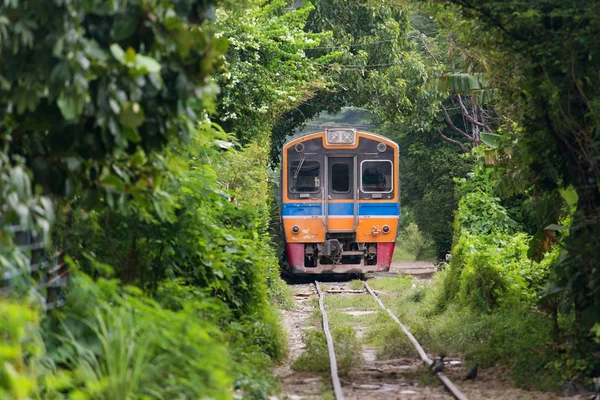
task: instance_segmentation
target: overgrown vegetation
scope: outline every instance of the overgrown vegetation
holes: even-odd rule
[[[11,0],[0,4],[0,273],[16,277],[9,295],[1,298],[0,396],[12,398],[116,398],[229,397],[266,398],[275,389],[266,367],[284,356],[285,348],[272,304],[289,305],[269,235],[274,174],[268,172],[287,136],[319,113],[353,106],[370,111],[372,125],[401,145],[402,199],[411,211],[403,227],[405,255],[426,257],[431,248],[439,259],[452,248],[452,260],[428,290],[399,281],[384,283],[402,290],[396,302],[400,311],[434,350],[446,346],[485,365],[508,364],[516,380],[524,386],[554,387],[567,380],[585,382],[599,375],[600,281],[596,258],[600,242],[598,54],[599,6],[582,0],[534,2],[485,0],[355,2],[348,0],[277,1],[247,0],[242,4],[225,1]],[[60,248],[71,269],[70,297],[62,309],[44,314],[43,303],[27,273],[30,254],[15,249],[14,226],[44,238],[52,257]]]
[[[331,332],[333,340],[339,376],[343,376],[347,375],[351,368],[357,368],[362,362],[361,347],[354,330],[349,324],[332,324]],[[306,345],[306,351],[299,356],[293,363],[292,368],[298,371],[305,371],[329,374],[330,367],[330,363],[325,335],[322,330],[309,330],[304,335],[303,340]]]
[[[0,125],[3,129],[2,203],[12,205],[2,212],[3,244],[11,244],[10,224],[52,236],[52,247],[61,250],[70,266],[69,296],[62,307],[44,315],[30,281],[8,301],[1,328],[7,338],[0,381],[0,390],[9,398],[233,398],[268,398],[277,388],[268,368],[284,356],[286,349],[275,306],[290,304],[269,235],[271,203],[267,164],[269,129],[279,109],[292,107],[303,99],[290,97],[313,83],[308,59],[297,52],[318,44],[319,37],[301,31],[310,8],[284,11],[285,2],[248,1],[244,10],[202,2],[59,2],[15,1],[0,6],[0,41],[2,57],[12,54],[0,69],[1,101]],[[3,246],[2,272],[28,266],[27,255]],[[305,60],[301,75],[283,71],[269,59],[287,53],[293,62]],[[251,114],[245,94],[253,87],[266,90],[257,95],[261,102]],[[269,89],[265,86],[268,76],[280,71],[283,78]],[[273,30],[257,30],[257,37],[246,34],[270,20]],[[291,42],[286,45],[277,42],[284,27]],[[27,63],[33,53],[41,64]],[[246,85],[241,91],[234,89],[236,81]],[[290,96],[281,96],[284,83]],[[223,88],[220,97],[214,80]],[[229,134],[213,121],[220,121]]]
[[[354,317],[343,313],[342,309],[359,305],[363,308],[368,308],[376,305],[369,303],[365,304],[365,298],[357,296],[346,297],[340,296],[327,296],[325,305],[334,346],[339,375],[343,376],[348,374],[350,370],[360,367],[363,361],[360,341],[354,328]],[[294,362],[292,366],[293,370],[323,373],[329,373],[330,363],[326,339],[324,332],[321,328],[322,324],[322,316],[317,304],[313,301],[314,309],[309,322],[316,328],[306,330],[303,337],[306,349]]]
[[[551,272],[551,265],[558,258],[559,246],[551,247],[539,262],[532,262],[527,255],[532,236],[524,232],[522,225],[511,217],[499,198],[495,196],[491,170],[483,166],[476,169],[475,175],[460,185],[462,196],[455,222],[455,241],[450,264],[436,274],[432,283],[404,278],[379,279],[372,282],[372,288],[386,291],[392,297],[384,300],[410,328],[427,350],[433,354],[444,354],[464,357],[469,362],[478,362],[485,368],[500,365],[508,367],[515,382],[522,387],[546,390],[560,390],[565,381],[576,379],[591,383],[584,378],[592,374],[594,363],[593,354],[581,354],[574,345],[573,316],[567,314],[559,315],[553,305],[540,296]],[[370,335],[382,335],[378,327]],[[401,340],[398,347],[403,349]]]
[[[424,233],[422,233],[417,224],[413,222],[409,222],[408,224],[402,224],[398,234],[398,238],[394,252],[393,261],[418,261],[423,260],[436,261],[436,252],[433,241],[427,237]]]

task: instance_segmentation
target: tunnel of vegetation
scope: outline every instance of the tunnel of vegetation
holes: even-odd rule
[[[376,130],[400,143],[406,224],[413,221],[440,257],[451,250],[454,257],[432,292],[426,315],[442,324],[448,315],[458,315],[455,326],[496,321],[502,327],[509,310],[519,310],[517,321],[541,327],[541,336],[526,336],[502,355],[492,356],[493,343],[503,343],[523,326],[499,332],[472,358],[508,364],[518,377],[542,370],[547,382],[584,381],[599,375],[600,273],[595,260],[599,237],[598,135],[599,127],[598,72],[600,17],[596,6],[582,0],[541,2],[452,0],[420,2],[289,1],[193,1],[9,0],[0,5],[0,132],[1,272],[14,274],[28,267],[28,254],[15,248],[12,231],[16,225],[46,239],[50,252],[61,250],[72,274],[65,306],[48,314],[26,273],[0,301],[0,330],[6,351],[0,352],[0,396],[10,398],[131,398],[154,397],[267,398],[276,388],[265,368],[285,356],[285,348],[274,305],[286,306],[286,291],[278,275],[277,254],[271,238],[274,213],[274,168],[284,140],[322,112],[336,112],[349,105],[370,111]],[[528,346],[538,348],[537,357],[515,360]],[[448,323],[445,337],[461,334]]]

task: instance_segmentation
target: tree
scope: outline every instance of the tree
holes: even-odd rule
[[[385,128],[384,132],[399,143],[400,153],[400,167],[402,204],[409,207],[420,230],[433,241],[437,256],[441,259],[451,248],[453,236],[453,229],[454,213],[457,207],[458,201],[455,188],[457,179],[465,178],[472,168],[473,164],[473,159],[467,155],[457,146],[450,146],[433,131],[425,132],[418,134],[408,132],[398,136],[398,131],[393,125]]]
[[[312,32],[332,33],[322,40],[321,44],[308,53],[312,58],[317,59],[326,79],[326,85],[298,107],[282,115],[273,129],[273,141],[272,158],[276,159],[281,145],[291,132],[322,111],[336,111],[345,105],[365,108],[373,112],[377,118],[383,121],[391,121],[408,129],[419,131],[431,128],[439,97],[435,90],[426,90],[426,82],[441,73],[436,64],[427,64],[411,39],[410,14],[401,8],[384,4],[369,2],[363,3],[346,0],[326,1],[314,1],[314,9],[307,20],[306,29]]]
[[[539,231],[543,232],[549,224],[555,223],[568,199],[576,205],[573,219],[561,258],[554,266],[550,292],[564,292],[569,303],[574,305],[578,325],[587,332],[592,324],[600,321],[597,311],[600,306],[600,272],[597,267],[596,249],[600,247],[600,225],[598,218],[600,207],[600,147],[597,133],[600,128],[599,112],[600,78],[597,73],[600,61],[595,55],[600,51],[597,36],[600,31],[600,15],[597,5],[581,0],[565,2],[551,1],[533,3],[516,1],[503,2],[491,0],[473,2],[468,0],[444,1],[451,13],[461,16],[458,29],[465,42],[485,55],[488,64],[498,66],[489,71],[502,96],[501,106],[504,113],[516,123],[508,124],[511,136],[510,160],[514,187],[527,187],[550,196],[538,196]],[[565,202],[548,203],[547,198],[560,198],[562,193]]]
[[[304,103],[325,85],[325,80],[317,59],[312,58],[307,55],[310,49],[316,47],[329,33],[313,33],[304,31],[307,18],[313,7],[309,4],[293,9],[286,8],[288,2],[281,0],[274,1],[254,0],[246,10],[219,10],[219,18],[215,26],[227,38],[230,45],[222,67],[224,73],[218,75],[217,80],[221,88],[216,120],[226,131],[234,133],[241,144],[245,145],[253,141],[270,142],[270,130],[275,120],[287,111]]]
[[[164,164],[159,158],[149,162],[148,155],[174,140],[185,140],[214,91],[207,78],[213,70],[216,58],[224,49],[224,41],[215,38],[202,22],[214,14],[215,0],[159,2],[152,0],[119,1],[13,0],[0,4],[0,126],[2,146],[11,157],[22,156],[33,173],[34,183],[41,185],[46,193],[69,197],[84,191],[83,200],[92,207],[102,195],[108,195],[109,204],[121,204],[127,196],[142,197],[159,187]]]

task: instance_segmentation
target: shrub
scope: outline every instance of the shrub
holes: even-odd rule
[[[418,226],[414,223],[409,223],[404,230],[401,231],[399,235],[399,246],[403,248],[417,260],[423,259],[426,256],[434,253],[433,242],[422,234]]]
[[[204,309],[214,308],[214,304],[203,304],[205,299],[193,297],[176,299],[178,311],[166,309],[134,288],[120,289],[116,281],[100,280],[98,284],[82,274],[75,274],[72,291],[63,309],[55,313],[46,322],[47,332],[48,356],[54,365],[69,373],[69,385],[62,390],[75,397],[111,399],[152,397],[168,399],[180,397],[189,398],[209,398],[223,399],[231,397],[232,375],[230,357],[221,331],[201,314]]]
[[[37,377],[37,363],[43,352],[43,345],[39,336],[39,315],[32,308],[6,300],[0,300],[0,348],[0,398],[7,398],[22,399],[34,397],[38,390]]]
[[[506,210],[500,203],[500,199],[489,194],[490,189],[483,185],[486,190],[477,189],[465,195],[459,203],[459,208],[455,221],[455,237],[451,260],[443,279],[443,289],[436,300],[434,312],[440,312],[452,302],[457,300],[480,311],[489,311],[504,303],[524,301],[531,302],[536,300],[549,271],[550,255],[542,264],[531,262],[527,257],[528,244],[531,238],[527,234],[518,232],[518,224],[510,218]]]

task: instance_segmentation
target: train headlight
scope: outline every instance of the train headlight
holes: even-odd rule
[[[386,225],[385,224],[382,228],[382,232],[385,234],[388,234],[390,231],[390,227]]]
[[[347,143],[352,143],[354,139],[354,137],[353,132],[348,131],[344,131],[341,136],[342,142]]]
[[[292,228],[292,233],[296,234],[299,233],[300,229],[299,226],[295,225]]]
[[[327,129],[326,132],[326,140],[327,144],[332,145],[350,145],[355,143],[355,139],[356,133],[354,129]]]

